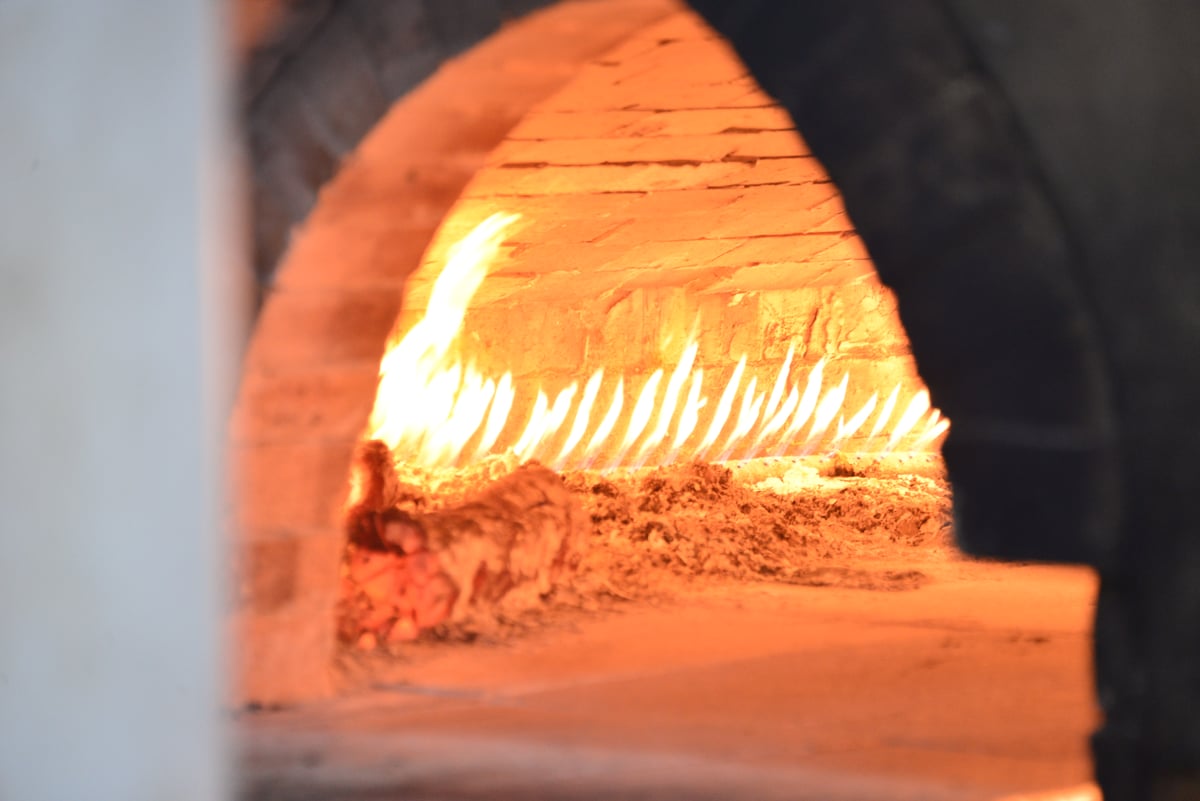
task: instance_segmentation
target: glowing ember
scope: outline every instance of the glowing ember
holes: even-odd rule
[[[487,378],[471,363],[462,363],[454,353],[468,306],[499,250],[504,232],[518,217],[499,213],[488,218],[451,249],[447,262],[434,285],[425,315],[406,335],[391,342],[380,366],[380,382],[368,432],[415,465],[432,468],[467,464],[495,453],[510,452],[522,460],[541,459],[557,468],[636,466],[665,463],[680,458],[750,458],[768,453],[778,456],[837,452],[853,440],[855,451],[881,454],[930,448],[950,426],[930,404],[929,393],[922,388],[903,400],[900,384],[891,389],[878,413],[879,393],[874,394],[846,420],[850,375],[844,372],[837,384],[826,386],[824,358],[804,376],[794,369],[795,345],[791,346],[766,390],[758,390],[759,376],[746,377],[747,355],[742,355],[712,404],[704,388],[704,371],[695,365],[699,348],[693,333],[676,364],[662,366],[644,379],[635,396],[626,399],[627,377],[609,376],[600,368],[582,386],[577,382],[551,393],[539,386],[527,420],[514,428],[521,433],[505,442],[517,395],[511,373]],[[628,401],[632,404],[623,429],[620,424]],[[894,425],[888,426],[897,407],[903,410]]]

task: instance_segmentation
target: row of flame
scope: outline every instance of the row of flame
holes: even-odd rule
[[[702,429],[700,412],[711,405],[703,390],[704,370],[694,366],[699,348],[693,336],[669,374],[662,367],[651,374],[638,393],[621,438],[614,439],[626,402],[626,380],[618,377],[605,413],[595,421],[606,374],[597,369],[582,386],[575,381],[551,398],[539,389],[522,433],[506,446],[499,441],[509,424],[517,394],[510,372],[495,381],[452,358],[451,351],[460,334],[467,307],[498,253],[504,232],[518,217],[499,213],[485,220],[454,247],[433,287],[424,317],[404,336],[391,342],[381,364],[379,386],[368,432],[415,465],[432,468],[468,464],[496,452],[511,451],[519,460],[542,459],[556,468],[636,466],[674,461],[679,456],[717,461],[758,456],[836,451],[875,417],[864,446],[875,446],[881,455],[893,451],[908,437],[907,450],[922,450],[949,428],[923,388],[913,393],[884,441],[883,435],[901,403],[899,383],[880,406],[878,392],[846,420],[843,411],[850,376],[828,389],[824,387],[825,359],[810,370],[802,390],[798,381],[789,384],[795,351],[791,346],[769,391],[758,391],[758,376],[751,376],[743,390],[747,359],[742,355]]]

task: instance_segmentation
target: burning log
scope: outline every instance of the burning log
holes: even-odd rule
[[[587,536],[586,520],[559,475],[537,464],[527,464],[449,507],[427,511],[420,495],[397,485],[391,456],[383,442],[365,442],[356,460],[356,490],[347,520],[349,543],[345,560],[340,632],[343,640],[368,648],[380,642],[398,642],[415,638],[420,632],[446,622],[455,623],[535,607],[572,573],[580,559]]]

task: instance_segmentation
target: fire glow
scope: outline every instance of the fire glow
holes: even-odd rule
[[[380,382],[367,434],[385,443],[405,463],[428,468],[465,466],[495,454],[510,453],[522,461],[537,460],[557,469],[634,467],[670,463],[678,459],[720,461],[758,457],[837,453],[856,436],[856,452],[880,454],[929,449],[949,427],[922,388],[903,398],[898,383],[880,404],[878,392],[853,412],[844,408],[850,381],[848,372],[837,378],[833,364],[822,359],[803,377],[793,367],[794,343],[769,382],[759,386],[758,376],[746,376],[747,355],[741,355],[729,379],[709,396],[704,370],[695,364],[699,348],[693,331],[676,363],[658,368],[636,386],[624,376],[606,374],[604,368],[549,395],[541,386],[526,396],[508,371],[495,379],[453,356],[469,304],[498,253],[505,231],[518,217],[499,213],[488,218],[450,249],[447,261],[433,286],[424,317],[403,336],[390,341],[380,367]],[[518,397],[535,398],[523,425],[512,425]]]

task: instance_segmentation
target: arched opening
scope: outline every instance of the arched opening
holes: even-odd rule
[[[949,572],[967,570],[946,557],[945,493],[937,491],[937,419],[925,406],[898,443],[889,436],[920,389],[889,293],[880,286],[829,182],[775,105],[758,91],[720,40],[677,5],[607,1],[560,3],[512,24],[448,65],[390,109],[322,190],[271,282],[249,355],[234,430],[241,563],[236,636],[241,648],[242,699],[268,702],[313,698],[338,681],[355,682],[335,660],[360,644],[362,631],[338,646],[334,610],[343,594],[346,503],[356,450],[371,431],[369,421],[389,336],[413,328],[453,245],[498,211],[521,216],[502,235],[484,281],[465,306],[464,329],[449,351],[494,382],[511,373],[515,401],[491,455],[514,450],[554,467],[592,375],[603,366],[596,417],[584,430],[584,441],[600,427],[599,405],[617,395],[611,379],[624,378],[625,403],[613,437],[626,430],[643,388],[661,370],[650,418],[660,413],[670,379],[695,336],[695,363],[709,377],[696,440],[721,406],[722,390],[740,369],[734,400],[712,451],[673,453],[663,440],[632,468],[705,454],[711,462],[780,454],[794,465],[812,457],[834,466],[833,452],[875,465],[882,453],[908,461],[884,474],[855,508],[911,512],[913,494],[929,513],[905,535],[879,546],[909,550],[879,569],[849,570],[861,549],[808,583],[897,591],[924,585],[919,563],[933,552]],[[818,385],[817,404],[847,382],[819,437],[810,415],[786,442],[778,428],[760,444],[774,385],[783,374],[777,411],[795,388],[794,413],[817,364],[829,371]],[[526,449],[518,447],[543,391],[547,408],[571,385],[576,388],[561,424]],[[1034,779],[1033,784],[1082,778],[1082,742]],[[1066,592],[1074,599],[1050,624],[1076,635],[1074,615],[1082,617],[1087,581],[1076,577]],[[933,593],[894,605],[927,617],[966,596]],[[1065,724],[1082,731],[1089,713],[1082,691],[1062,696]],[[653,424],[625,449],[616,438],[600,451],[601,468],[641,451]],[[448,464],[463,467],[483,436],[477,426]],[[741,405],[759,408],[742,440],[731,438]],[[536,92],[522,82],[508,95],[506,80],[538,73]],[[1002,622],[1018,630],[1030,619],[1027,608]],[[1065,647],[1082,675],[1083,656],[1073,639]],[[374,648],[396,625],[391,618],[368,642]],[[785,476],[760,465],[756,483]],[[870,411],[850,434],[838,435],[871,403]],[[858,533],[888,537],[877,520]],[[745,625],[762,625],[766,613],[757,607]],[[936,488],[915,493],[914,474]],[[983,590],[970,596],[981,605],[995,598]],[[731,631],[740,625],[733,614],[720,625]],[[1003,661],[1014,677],[1029,668]],[[614,23],[616,8],[637,13]],[[821,489],[827,508],[839,499]]]
[[[498,602],[515,612],[509,595],[551,594],[566,562],[581,561],[588,586],[620,584],[620,596],[666,592],[672,578],[627,577],[623,563],[672,564],[682,573],[895,587],[883,574],[915,576],[915,551],[897,563],[864,564],[891,537],[942,549],[948,545],[946,494],[934,448],[945,427],[916,376],[890,293],[880,285],[829,180],[774,101],[760,91],[722,41],[695,16],[682,11],[642,30],[582,69],[558,93],[534,106],[491,153],[445,216],[420,268],[410,276],[366,436],[389,446],[397,473],[379,476],[378,453],[358,464],[351,537],[378,556],[352,555],[339,619],[341,638],[366,650],[402,642],[443,622],[475,622]],[[527,461],[564,472],[582,497],[584,523],[552,478],[521,474],[497,490],[486,485]],[[418,574],[397,544],[387,545],[387,519],[396,532],[432,527]],[[880,496],[858,525],[826,519],[807,502],[859,505],[861,494]],[[702,519],[686,526],[678,516],[733,516],[725,535],[738,541],[714,549]],[[647,497],[676,495],[666,486],[711,485],[691,505]],[[724,470],[695,472],[692,463],[730,465],[736,490],[726,488]],[[564,506],[550,521],[540,517],[544,491]],[[930,483],[908,495],[887,483],[903,477]],[[752,520],[737,510],[753,497],[770,509]],[[783,547],[764,547],[755,534],[766,527],[777,530]],[[599,509],[588,489],[629,496]],[[475,510],[457,518],[447,495]],[[616,514],[626,519],[623,529],[599,523]],[[535,507],[512,506],[512,498],[529,494]],[[864,480],[851,488],[842,479],[856,473]]]

